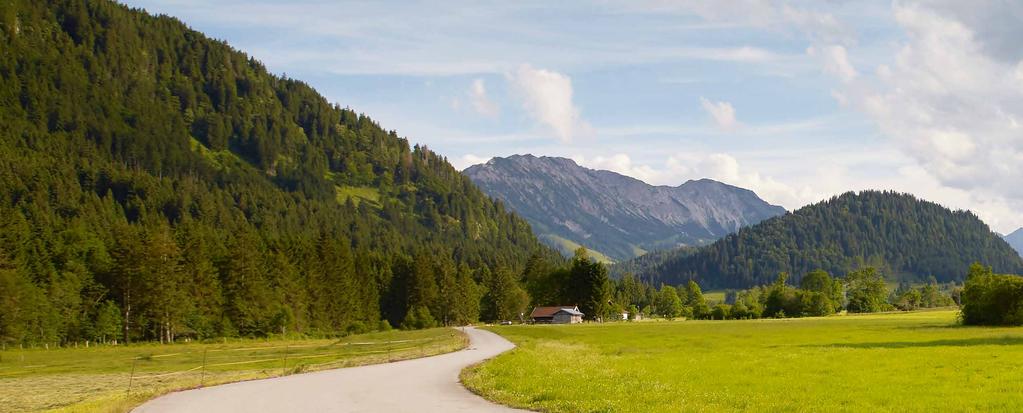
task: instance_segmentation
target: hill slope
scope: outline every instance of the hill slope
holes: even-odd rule
[[[641,278],[674,284],[693,278],[708,288],[740,288],[772,282],[781,270],[791,273],[795,281],[809,270],[823,269],[841,276],[852,269],[868,265],[880,267],[896,277],[924,279],[932,275],[940,281],[962,281],[970,264],[977,261],[991,265],[999,272],[1016,272],[1023,268],[1023,259],[971,212],[949,210],[939,205],[917,199],[911,195],[888,192],[866,191],[858,193],[848,193],[744,229],[713,244],[696,250],[687,249],[661,255],[656,263],[639,260],[624,266],[637,272]]]
[[[272,75],[257,61],[168,17],[155,17],[106,0],[0,1],[0,341],[21,342],[126,339],[169,339],[182,334],[199,337],[375,328],[382,317],[398,325],[412,308],[439,320],[458,321],[477,317],[479,306],[474,269],[504,265],[517,266],[540,247],[527,224],[487,197],[441,157],[386,130],[367,117],[331,104],[303,82]]]
[[[630,259],[649,250],[671,248],[681,245],[703,245],[741,228],[784,213],[785,209],[765,203],[751,191],[710,180],[689,181],[677,187],[652,186],[636,179],[608,171],[588,169],[580,166],[570,159],[527,155],[516,155],[505,158],[495,158],[485,164],[472,166],[464,171],[483,191],[500,200],[529,221],[538,235],[553,245],[558,245],[557,240],[564,239],[598,251],[616,260]]]
[[[1023,228],[1020,228],[1012,233],[1003,237],[1019,254],[1023,255]]]

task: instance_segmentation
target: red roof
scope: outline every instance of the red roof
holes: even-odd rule
[[[546,306],[542,307],[535,307],[531,313],[530,318],[547,318],[552,317],[558,312],[564,309],[578,311],[578,306]]]

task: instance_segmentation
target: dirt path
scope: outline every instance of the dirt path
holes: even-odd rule
[[[465,333],[471,338],[468,349],[442,355],[398,362],[316,372],[269,379],[235,383],[174,393],[152,400],[133,410],[140,413],[165,412],[429,412],[506,412],[520,411],[488,402],[465,389],[459,382],[459,373],[464,368],[514,348],[512,343],[489,331],[466,328]]]

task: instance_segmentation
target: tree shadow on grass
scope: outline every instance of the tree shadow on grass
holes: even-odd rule
[[[955,339],[924,341],[873,342],[855,343],[836,343],[812,345],[803,345],[799,347],[835,348],[875,349],[880,348],[890,349],[913,348],[940,347],[962,347],[995,345],[1008,346],[1023,345],[1023,337],[1011,336],[1004,336],[1002,337],[986,337],[963,339]]]

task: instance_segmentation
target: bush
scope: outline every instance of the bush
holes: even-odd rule
[[[854,271],[847,274],[845,279],[848,302],[847,309],[850,313],[869,313],[885,311],[892,308],[887,302],[888,292],[884,277],[874,268],[868,267],[858,271]]]
[[[994,275],[990,267],[984,267],[978,264],[973,264],[961,294],[962,309],[961,314],[963,323],[967,325],[1023,325],[1023,277],[1012,275]]]
[[[744,319],[751,318],[751,314],[749,310],[744,303],[738,302],[732,306],[731,311],[731,318],[736,319]]]
[[[355,321],[348,325],[345,330],[347,334],[353,334],[351,335],[361,334],[369,332],[369,328],[361,321]]]
[[[829,296],[825,293],[814,291],[806,291],[804,290],[799,293],[802,314],[806,316],[826,316],[834,314],[835,310],[835,305]]]
[[[436,327],[437,323],[426,307],[422,306],[417,306],[409,310],[400,327],[405,330],[422,329]]]
[[[377,330],[382,332],[391,331],[393,328],[389,322],[385,319],[383,319],[379,321],[378,325]]]
[[[724,304],[719,304],[714,306],[711,310],[711,318],[715,320],[723,320],[727,319],[731,317],[731,311],[732,307],[728,305]]]

